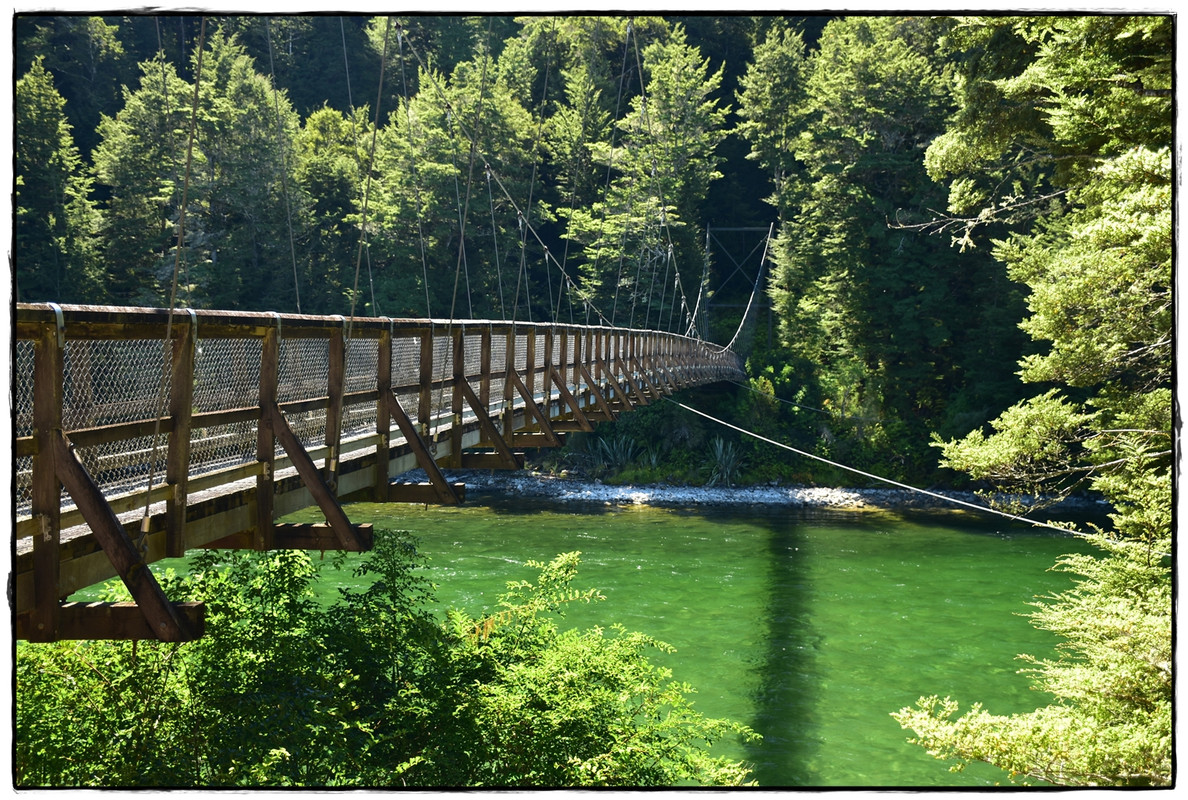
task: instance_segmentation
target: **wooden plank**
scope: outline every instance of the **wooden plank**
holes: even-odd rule
[[[388,496],[388,502],[399,503],[412,503],[426,505],[442,504],[441,494],[435,485],[430,483],[394,483],[389,485]],[[452,504],[459,504],[465,500],[465,485],[461,483],[452,483],[450,487],[450,493],[457,498],[457,502]]]
[[[95,602],[86,603],[71,602],[60,605],[58,640],[141,640],[157,638],[143,611],[136,603],[128,602],[111,603]],[[205,605],[200,602],[180,602],[172,604],[177,616],[185,620],[189,630],[193,632],[196,638],[203,635],[205,624]],[[23,613],[15,618],[15,638],[28,640],[33,638],[28,615]]]
[[[58,476],[84,515],[93,533],[142,612],[155,637],[164,641],[178,642],[194,640],[198,634],[165,596],[136,547],[71,449],[69,442],[60,433],[54,440],[55,463]]]

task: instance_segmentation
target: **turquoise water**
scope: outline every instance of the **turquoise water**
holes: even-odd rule
[[[353,520],[412,531],[419,539],[442,603],[478,614],[494,606],[507,581],[534,578],[526,560],[547,561],[562,551],[581,550],[583,562],[573,588],[599,588],[607,600],[588,606],[576,604],[565,617],[575,627],[618,622],[672,644],[678,652],[654,658],[697,689],[696,707],[707,715],[742,720],[765,737],[759,746],[725,742],[716,752],[748,760],[761,787],[987,786],[1007,782],[1003,772],[983,764],[955,774],[918,747],[889,715],[924,694],[951,695],[965,706],[979,700],[993,713],[1027,712],[1045,701],[1018,672],[1017,654],[1050,655],[1056,638],[1033,628],[1023,616],[1035,598],[1071,586],[1069,575],[1049,570],[1061,554],[1089,549],[1079,538],[960,515],[894,515],[889,513],[705,512],[636,507],[560,506],[477,499],[460,508],[356,505],[349,510]]]
[[[707,715],[743,721],[765,737],[754,747],[735,740],[719,743],[714,752],[749,761],[759,785],[769,787],[975,787],[1007,782],[1004,772],[979,763],[957,774],[913,744],[889,714],[928,694],[954,697],[965,707],[978,700],[992,713],[1026,712],[1047,701],[1031,689],[1016,654],[1052,655],[1055,637],[1032,627],[1024,616],[1035,598],[1070,587],[1070,576],[1049,570],[1062,553],[1089,551],[1090,545],[1074,537],[965,514],[838,513],[759,510],[700,511],[546,503],[478,496],[460,508],[357,504],[347,510],[351,520],[414,533],[443,607],[462,607],[476,617],[494,608],[508,581],[536,578],[527,560],[548,561],[561,552],[582,551],[575,589],[599,588],[606,601],[569,606],[565,621],[576,627],[620,623],[673,645],[677,652],[653,657],[696,688],[695,707]],[[341,570],[324,569],[325,595],[334,596],[333,586],[353,581],[353,555]],[[290,519],[320,522],[315,509]],[[173,560],[156,566],[184,566]]]

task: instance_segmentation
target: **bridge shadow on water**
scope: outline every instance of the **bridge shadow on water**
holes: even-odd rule
[[[742,757],[752,765],[752,777],[760,787],[803,787],[821,785],[802,766],[818,760],[822,742],[812,732],[821,729],[817,716],[828,711],[819,707],[814,664],[822,637],[813,631],[808,572],[809,548],[805,546],[805,523],[832,515],[818,511],[758,510],[750,508],[738,512],[753,526],[767,530],[768,594],[760,624],[762,643],[755,666],[754,686],[750,699],[754,708],[753,718],[740,720],[762,735],[763,740],[746,746]],[[525,518],[537,513],[557,513],[557,500],[516,498],[492,493],[476,495],[474,499],[495,514]],[[565,511],[588,516],[607,516],[623,513],[623,506],[597,501],[565,501]],[[680,512],[711,520],[729,512],[721,508],[705,510],[685,509]],[[847,525],[856,523],[852,515],[846,515]]]
[[[819,638],[809,623],[811,611],[808,598],[807,557],[800,518],[765,514],[755,520],[769,529],[770,581],[765,617],[766,630],[766,649],[759,667],[758,683],[754,691],[755,716],[748,724],[764,737],[761,741],[746,746],[747,759],[752,765],[752,777],[762,787],[784,787],[813,785],[799,766],[811,762],[821,744],[810,732],[819,729],[814,717],[822,712],[816,701],[812,664],[819,646]]]

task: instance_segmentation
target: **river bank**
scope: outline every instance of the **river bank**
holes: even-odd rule
[[[984,498],[971,491],[931,490],[927,493],[897,488],[855,488],[770,485],[727,487],[676,485],[612,485],[531,471],[501,472],[485,470],[452,470],[445,473],[450,481],[465,483],[468,494],[491,494],[566,502],[598,503],[608,505],[644,505],[662,507],[682,507],[779,506],[801,509],[844,510],[884,509],[969,509],[969,504],[984,508],[987,504]],[[1001,501],[1016,501],[1023,510],[1041,506],[1044,514],[1075,513],[1104,513],[1107,509],[1103,504],[1087,498],[1072,498],[1055,505],[1037,504],[1035,497],[1000,496]],[[423,482],[427,478],[422,471],[416,470],[399,476],[398,482]]]

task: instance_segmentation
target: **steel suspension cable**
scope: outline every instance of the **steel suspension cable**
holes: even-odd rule
[[[408,91],[404,52],[404,38],[402,26],[397,24],[397,39],[400,52],[402,87],[402,98],[405,105],[409,144],[410,173],[412,178],[416,211],[419,248],[423,275],[422,275],[425,300],[426,318],[432,318],[427,259],[423,226],[423,209],[421,196],[419,175],[416,169],[416,149],[414,133],[414,120],[411,99]]]
[[[352,134],[352,151],[356,164],[357,170],[362,174],[363,166],[358,151],[358,131],[356,121],[356,111],[353,101],[353,95],[351,85],[347,43],[345,33],[345,25],[341,16],[340,19],[340,32],[343,48],[344,71],[348,96],[348,106],[350,110],[350,118]],[[364,252],[367,264],[373,314],[378,315],[379,311],[375,296],[374,284],[369,245]]]
[[[270,19],[266,15],[265,19],[265,31],[268,44],[270,74],[277,124],[277,142],[281,158],[281,173],[282,187],[285,204],[287,225],[293,274],[296,311],[301,313],[298,270],[287,176],[287,161],[284,138],[283,123],[281,114],[279,89],[276,84],[273,55],[273,47],[271,34]]]
[[[665,399],[684,409],[732,430],[768,444],[858,475],[907,490],[978,511],[998,515],[1018,522],[1080,536],[1086,535],[1076,530],[1034,520],[982,505],[965,501],[887,478],[849,466],[766,437],[728,422],[681,402],[665,397]]]
[[[391,23],[390,18],[386,20],[377,92],[377,96],[371,143],[369,152],[363,199],[359,246],[356,259],[354,285],[352,290],[350,316],[347,322],[346,339],[350,339],[358,294],[358,285],[362,256],[366,243],[369,201],[378,131],[384,76],[386,68]]]
[[[774,226],[772,222],[765,241],[763,254],[760,261],[752,291],[738,328],[726,348],[732,350],[739,337],[744,327],[761,284],[761,279],[767,259],[768,248],[771,241],[771,237]]]
[[[508,202],[517,213],[518,219],[522,221],[525,228],[541,246],[545,254],[546,264],[550,262],[557,267],[566,281],[572,284],[577,285],[566,272],[564,268],[549,252],[547,247],[536,230],[527,220],[522,209],[510,192],[497,172],[484,157],[483,161],[484,167],[491,170],[492,177]],[[438,95],[447,107],[449,105],[440,86],[430,73],[431,83]],[[477,138],[467,130],[464,122],[458,121],[458,126],[473,143]],[[596,307],[590,304],[595,313],[604,323],[610,324],[603,313]],[[410,48],[422,66],[424,62],[416,48],[410,41]]]
[[[655,154],[656,137],[651,124],[651,116],[648,110],[648,101],[646,87],[643,77],[642,59],[639,51],[638,36],[634,40],[634,48],[637,65],[641,81],[641,113],[647,130],[648,140],[652,146],[652,163],[653,173],[659,182],[660,196],[660,216],[661,226],[665,233],[670,250],[674,250],[670,229],[668,225],[663,183]],[[679,265],[674,262],[675,272],[675,287],[681,296],[682,308],[687,314],[688,305],[680,276]]]
[[[165,386],[170,374],[172,339],[172,326],[177,297],[178,277],[181,270],[185,232],[185,218],[192,164],[192,156],[198,113],[203,60],[206,17],[202,16],[200,26],[197,60],[181,200],[178,223],[177,242],[170,295],[169,311],[166,324],[162,370],[159,380],[157,411],[154,421],[144,510],[136,546],[143,556],[146,550],[145,540],[149,529],[153,485],[156,474],[156,465],[159,446],[161,420],[165,412]]]

